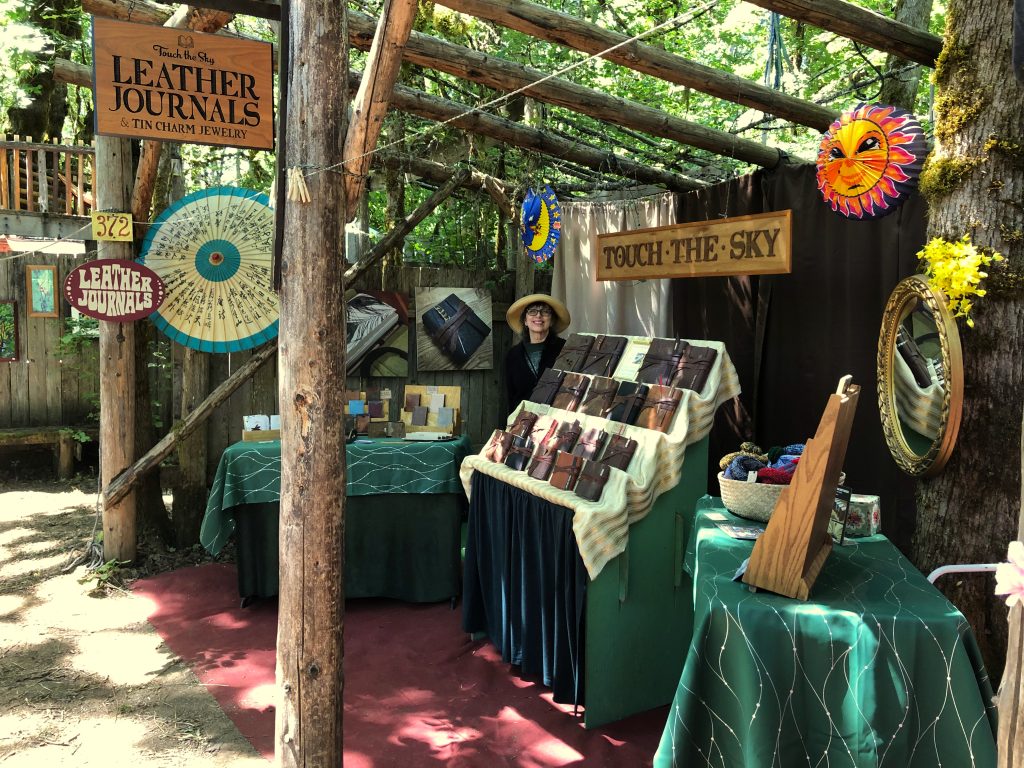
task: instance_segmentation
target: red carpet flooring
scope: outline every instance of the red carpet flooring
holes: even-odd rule
[[[664,707],[588,732],[568,708],[552,703],[549,689],[515,676],[488,641],[472,641],[460,628],[460,614],[446,603],[426,605],[366,599],[347,602],[345,620],[344,752],[346,768],[412,768],[441,765],[452,768],[544,768],[575,765],[630,768],[650,765],[669,708]],[[174,653],[186,660],[232,720],[258,751],[272,760],[274,743],[274,677],[277,610],[275,600],[240,609],[234,566],[211,564],[164,574],[137,582],[134,592],[153,601],[150,621]]]

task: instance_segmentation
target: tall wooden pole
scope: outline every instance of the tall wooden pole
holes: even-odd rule
[[[308,186],[309,202],[286,201],[283,220],[281,263],[281,317],[279,341],[279,394],[281,413],[282,468],[279,548],[280,576],[277,654],[276,762],[278,766],[342,766],[342,729],[344,584],[343,575],[345,488],[343,412],[345,369],[345,327],[343,317],[344,227],[345,197],[341,175],[323,169],[341,162],[346,131],[347,39],[345,4],[327,0],[286,0],[282,8],[282,37],[289,41],[280,51],[288,90],[284,167],[301,169]]]
[[[100,379],[100,451],[101,483],[104,490],[113,478],[133,463],[135,444],[135,393],[136,375],[135,352],[135,328],[133,324],[101,321],[99,333]],[[130,140],[101,136],[96,136],[96,157],[95,190],[97,211],[129,211],[133,180],[131,146]],[[103,548],[105,560],[132,561],[136,555],[136,502],[134,493],[130,493],[115,503],[105,503],[103,510]],[[98,257],[102,259],[132,259],[132,243],[98,241]]]

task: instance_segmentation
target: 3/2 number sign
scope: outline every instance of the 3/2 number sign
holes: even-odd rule
[[[130,242],[133,238],[133,230],[131,217],[130,213],[108,212],[102,212],[92,211],[92,239],[106,241],[126,241]]]

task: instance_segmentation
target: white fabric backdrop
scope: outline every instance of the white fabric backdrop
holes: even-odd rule
[[[673,224],[675,220],[675,194],[665,193],[629,201],[587,202],[565,202],[560,204],[562,215],[561,237],[554,259],[552,295],[565,303],[573,319],[569,331],[655,337],[670,337],[672,323],[670,281],[666,279],[646,281],[598,281],[591,251],[598,234]]]

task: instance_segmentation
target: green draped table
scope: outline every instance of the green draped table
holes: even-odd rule
[[[470,449],[468,435],[450,441],[416,442],[393,439],[360,439],[346,446],[347,478],[345,584],[346,597],[389,597],[416,602],[433,602],[455,597],[460,591],[461,526],[466,502],[459,476],[460,463]],[[210,553],[218,554],[231,536],[235,534],[240,595],[245,598],[274,596],[278,591],[278,548],[281,442],[239,442],[228,447],[221,458],[211,489],[199,539]]]
[[[752,550],[753,542],[729,537],[717,523],[753,525],[728,513],[717,498],[705,496],[700,500],[684,564],[694,581],[694,629],[689,651],[654,762],[655,768],[698,766],[713,768],[788,768],[798,766],[877,768],[990,768],[995,766],[995,715],[991,688],[973,634],[963,615],[883,536],[864,538],[834,549],[805,602],[751,589],[732,578]]]

